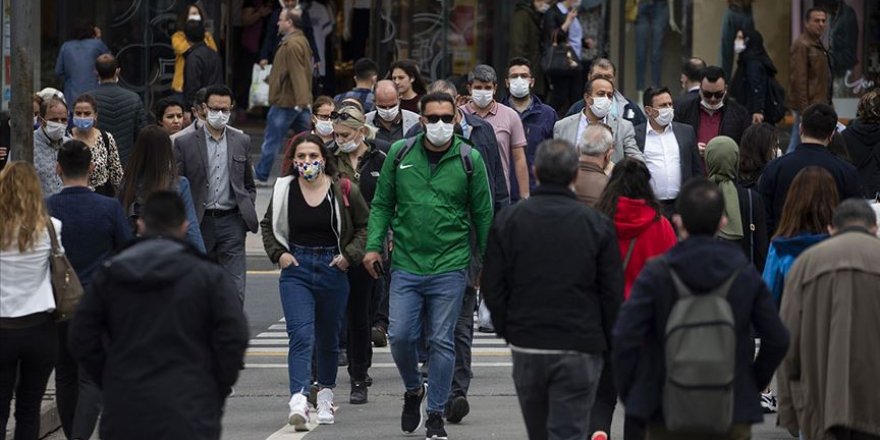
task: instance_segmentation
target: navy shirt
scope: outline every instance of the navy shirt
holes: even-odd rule
[[[532,100],[529,106],[522,113],[518,113],[521,119],[525,132],[527,141],[526,156],[529,173],[530,186],[530,190],[534,189],[537,184],[534,174],[533,168],[536,151],[539,144],[545,140],[553,138],[553,128],[558,118],[555,110],[551,107],[542,103],[537,96],[532,95]],[[512,200],[519,200],[519,194],[518,183],[515,176],[511,175],[510,179],[511,187],[510,195]],[[516,110],[510,101],[510,97],[506,97],[502,103]],[[511,159],[511,169],[513,169],[512,161]]]
[[[47,205],[51,216],[62,221],[62,245],[68,258],[83,286],[88,286],[93,271],[104,261],[133,238],[131,228],[117,199],[98,194],[86,187],[67,187],[47,199]]]

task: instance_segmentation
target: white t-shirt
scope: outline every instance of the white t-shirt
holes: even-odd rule
[[[16,240],[6,249],[0,250],[0,318],[12,318],[21,317],[37,313],[55,310],[55,304],[50,275],[50,266],[51,240],[46,230],[33,249],[23,252],[19,252]],[[51,218],[58,236],[59,246],[61,242],[61,223],[59,219]]]

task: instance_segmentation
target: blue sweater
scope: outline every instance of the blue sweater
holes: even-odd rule
[[[119,202],[115,199],[98,194],[86,187],[68,187],[47,199],[47,203],[50,215],[62,221],[62,245],[68,258],[84,286],[88,285],[93,271],[116,250],[120,249],[133,238],[130,226]]]

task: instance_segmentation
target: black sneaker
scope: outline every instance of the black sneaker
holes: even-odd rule
[[[426,425],[426,440],[447,440],[448,437],[444,427],[443,414],[439,413],[429,413]]]
[[[421,428],[424,422],[424,405],[426,401],[426,385],[422,385],[417,391],[407,391],[404,395],[404,404],[401,419],[401,429],[406,433],[411,433]]]
[[[451,423],[460,423],[463,418],[469,413],[469,404],[465,396],[456,396],[447,403],[445,411],[446,420]]]
[[[354,382],[351,384],[350,401],[351,404],[364,404],[368,403],[368,393],[366,384],[363,382]]]
[[[366,375],[366,378],[364,382],[365,383],[367,387],[371,387],[373,384],[373,379],[370,375]]]
[[[388,340],[386,332],[384,328],[380,326],[373,326],[371,332],[371,338],[372,342],[375,347],[384,347],[388,345]]]

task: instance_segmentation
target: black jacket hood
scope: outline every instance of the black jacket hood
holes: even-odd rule
[[[698,292],[703,292],[714,288],[727,279],[735,270],[745,266],[748,262],[745,256],[737,246],[731,243],[718,240],[713,237],[703,236],[692,236],[678,244],[668,252],[667,257],[669,264],[687,286]]]
[[[110,279],[121,284],[128,285],[135,291],[148,292],[160,287],[169,285],[187,274],[192,269],[191,264],[186,264],[181,260],[187,255],[203,258],[198,252],[187,243],[177,239],[163,236],[156,236],[139,239],[133,242],[105,264],[112,269],[105,272]]]

